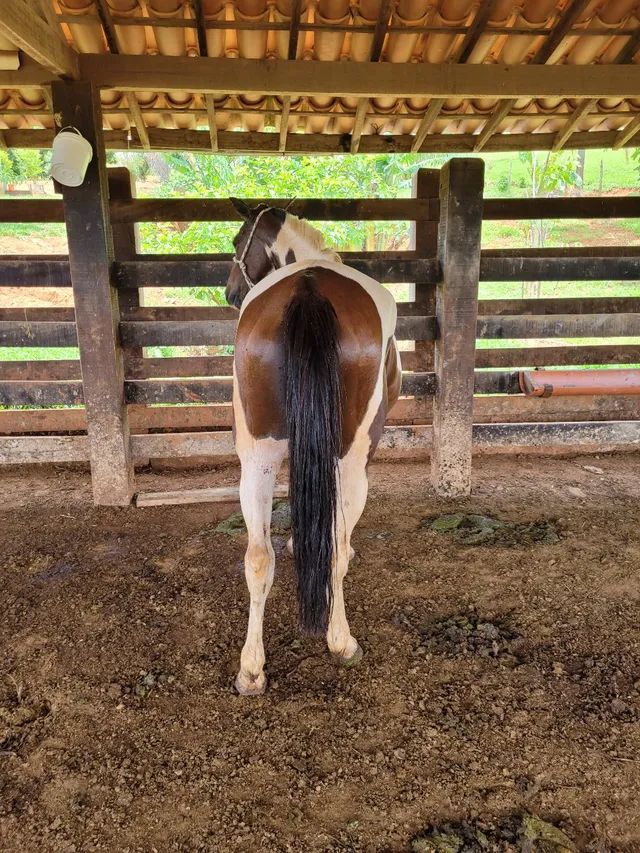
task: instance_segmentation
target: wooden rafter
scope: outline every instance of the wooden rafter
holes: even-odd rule
[[[262,95],[330,94],[335,97],[444,97],[513,99],[523,97],[562,97],[569,98],[636,97],[640,89],[640,65],[621,66],[601,65],[532,66],[424,64],[364,63],[305,61],[234,59],[153,55],[127,56],[84,54],[78,57],[83,78],[90,80],[101,88],[114,88],[121,91],[164,91],[168,89],[182,89],[195,93]]]
[[[369,60],[372,62],[378,62],[381,56],[385,38],[387,33],[394,4],[394,0],[383,0],[380,9],[378,19],[376,23],[371,47]]]
[[[556,22],[549,34],[530,62],[530,66],[543,66],[549,59],[576,22],[590,0],[571,0]],[[500,105],[480,133],[474,151],[481,151],[489,139],[515,105],[517,98],[512,99]]]
[[[495,111],[488,120],[481,131],[478,135],[473,151],[478,152],[483,149],[490,138],[495,132],[499,126],[509,113],[513,107],[515,100],[506,100],[496,107]]]
[[[561,14],[547,37],[531,61],[532,65],[542,65],[547,63],[559,45],[569,32],[591,0],[572,0]]]
[[[201,56],[207,56],[208,54],[206,35],[206,23],[202,4],[202,0],[191,0],[191,4],[194,16],[196,22],[198,42],[199,52]]]
[[[291,98],[287,96],[288,97],[283,98],[282,107],[279,119],[279,142],[278,151],[283,154],[286,150],[289,115],[290,112]]]
[[[78,77],[78,55],[67,43],[60,27],[54,29],[40,16],[36,4],[28,4],[20,0],[3,0],[0,12],[0,33],[16,46],[54,74],[72,77]]]
[[[558,133],[552,147],[553,151],[560,151],[570,137],[583,117],[593,109],[597,102],[595,99],[589,99],[584,101],[576,108],[571,116],[567,121],[564,126]]]
[[[469,58],[484,30],[489,20],[495,2],[486,1],[488,2],[480,3],[474,19],[471,25],[466,32],[465,37],[453,61],[457,63],[465,63]]]
[[[487,2],[480,5],[472,24],[468,30],[461,46],[453,59],[454,63],[465,63],[471,54],[484,30],[488,21],[495,2]],[[417,129],[411,151],[419,151],[423,144],[445,101],[445,98],[433,98],[430,103]]]
[[[302,8],[302,0],[294,0],[292,7],[287,56],[289,61],[295,60],[297,56],[300,27],[300,20]],[[282,107],[279,119],[279,137],[278,152],[285,153],[287,145],[288,125],[291,102],[291,95],[285,95],[282,99]]]
[[[113,55],[118,55],[123,53],[117,31],[113,22],[110,10],[105,0],[97,0],[97,7],[107,43],[109,49]],[[144,150],[150,150],[150,145],[148,133],[137,98],[134,92],[129,91],[127,93],[127,101],[132,121],[136,128],[140,142]]]
[[[350,144],[350,153],[354,154],[358,153],[360,143],[369,103],[368,99],[362,99],[358,102]]]
[[[564,145],[574,131],[577,125],[586,114],[592,111],[597,104],[597,99],[590,99],[585,101],[576,109],[571,117],[558,135],[556,141],[553,146],[554,151],[560,150]],[[631,62],[640,45],[640,30],[639,28],[613,60],[613,65]]]
[[[640,49],[640,28],[637,28],[634,34],[629,39],[617,55],[613,61],[614,64],[626,64],[632,62],[635,55]]]
[[[298,44],[300,28],[300,20],[302,8],[302,0],[293,0],[291,14],[291,20],[289,34],[288,56],[288,60],[295,60],[297,56]]]
[[[199,52],[201,57],[208,57],[208,51],[206,35],[206,23],[203,9],[202,0],[191,0],[191,4],[197,27],[197,32]],[[217,152],[219,147],[217,126],[216,121],[216,109],[214,99],[212,94],[209,93],[204,96],[207,118],[210,142],[212,151]]]
[[[209,94],[205,94],[205,103],[206,107],[210,141],[212,151],[217,152],[219,148],[218,133],[216,121],[216,109],[213,95]]]
[[[420,150],[424,142],[444,103],[445,98],[433,98],[430,102],[417,130],[411,146],[411,151],[416,152]]]
[[[380,59],[392,12],[394,0],[383,0],[380,9],[370,50],[369,61],[376,64]],[[350,153],[354,154],[358,153],[361,138],[369,105],[369,98],[363,98],[358,101],[350,143]]]
[[[634,138],[640,131],[640,113],[627,124],[625,128],[618,133],[612,147],[618,149],[624,146]]]

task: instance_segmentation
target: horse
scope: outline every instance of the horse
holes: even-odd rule
[[[260,695],[266,687],[263,623],[265,604],[273,582],[275,558],[270,536],[272,504],[276,476],[287,451],[289,459],[289,493],[292,537],[288,544],[295,567],[300,626],[306,634],[325,637],[331,654],[344,665],[355,665],[362,657],[362,649],[351,633],[345,611],[343,584],[352,555],[351,534],[365,507],[368,489],[367,466],[380,438],[389,409],[398,398],[402,375],[395,333],[397,309],[393,297],[380,283],[341,262],[339,255],[325,245],[322,234],[305,221],[284,210],[264,204],[251,208],[239,199],[231,200],[244,221],[233,241],[235,252],[225,292],[228,303],[240,309],[236,335],[233,377],[234,440],[241,465],[240,502],[249,537],[244,562],[250,601],[247,633],[235,686],[240,695]]]

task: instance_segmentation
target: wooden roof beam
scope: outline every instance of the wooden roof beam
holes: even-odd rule
[[[79,76],[78,65],[78,54],[68,45],[60,27],[54,29],[40,15],[36,4],[29,4],[21,0],[3,0],[0,10],[0,33],[20,49],[55,75],[75,78]]]
[[[597,102],[595,99],[589,99],[584,101],[576,108],[571,116],[567,121],[564,126],[558,133],[552,147],[552,151],[558,151],[562,149],[564,145],[573,133],[576,127],[585,115],[593,109]]]
[[[194,17],[196,21],[199,52],[201,57],[208,57],[208,52],[206,33],[206,23],[202,4],[201,0],[191,0],[191,5]],[[216,111],[214,99],[211,94],[205,94],[204,98],[207,116],[209,136],[212,152],[217,152],[219,147],[216,119]]]
[[[543,66],[549,59],[567,34],[587,5],[590,0],[570,0],[569,4],[561,14],[547,37],[532,59],[530,65]],[[479,134],[474,151],[480,151],[507,115],[515,105],[517,98],[500,105]]]
[[[456,63],[464,63],[468,60],[487,25],[494,6],[496,2],[484,2],[479,5],[474,19],[468,30],[462,43],[458,51],[453,60]]]
[[[482,150],[490,138],[495,132],[511,110],[516,102],[514,98],[502,102],[487,121],[483,128],[477,136],[477,140],[474,147],[474,152],[478,152]]]
[[[367,63],[236,59],[151,55],[136,56],[84,54],[78,57],[82,76],[102,88],[112,88],[122,91],[164,91],[168,89],[182,89],[195,93],[265,95],[331,94],[335,97],[373,98],[378,96],[411,97],[442,97],[511,99],[525,97],[558,97],[571,98],[636,97],[640,91],[640,64],[626,66],[606,65],[521,66],[489,65]]]
[[[291,12],[291,19],[288,50],[288,60],[295,60],[297,56],[298,44],[299,37],[302,0],[293,0]]]
[[[216,110],[213,95],[209,94],[205,94],[205,103],[207,112],[207,116],[211,149],[213,152],[217,152],[219,148],[218,134],[216,120]]]
[[[112,54],[122,54],[121,46],[119,38],[113,22],[110,10],[105,0],[97,0],[97,8],[104,32],[108,47]],[[150,150],[150,145],[148,133],[135,92],[127,92],[127,101],[132,122],[136,128],[140,142],[144,150]]]
[[[531,61],[531,64],[540,65],[547,63],[559,45],[569,32],[591,0],[571,0],[559,17],[549,34]]]
[[[393,9],[394,0],[383,0],[380,9],[370,50],[369,62],[379,62],[390,21],[390,17]],[[363,98],[358,101],[350,143],[350,154],[357,154],[369,104],[369,98]]]
[[[296,60],[297,54],[300,28],[301,8],[302,0],[294,0],[292,5],[287,56],[289,61]],[[285,95],[282,100],[282,107],[279,119],[279,136],[278,151],[285,154],[287,145],[288,125],[291,102],[291,95]]]
[[[351,136],[350,147],[350,153],[354,154],[358,153],[359,148],[369,103],[369,99],[360,99],[357,106],[353,129]]]
[[[627,124],[625,128],[618,132],[613,144],[613,149],[620,149],[632,140],[640,131],[640,113]]]
[[[640,28],[638,28],[619,52],[613,61],[614,64],[624,64],[631,63],[635,55],[640,49]],[[615,31],[613,31],[612,35],[615,35]]]
[[[282,107],[279,119],[279,142],[278,151],[281,153],[285,153],[287,144],[288,126],[289,117],[291,102],[291,96],[284,96],[282,103]]]
[[[231,131],[218,131],[220,154],[278,154],[278,135],[274,133],[262,133]],[[197,130],[150,128],[149,133],[152,150],[184,150],[210,152],[210,141],[207,134]],[[555,133],[512,133],[493,135],[485,145],[485,150],[494,152],[530,150],[545,151],[550,149],[555,139]],[[344,154],[344,134],[299,134],[288,136],[287,154]],[[363,134],[359,149],[362,154],[410,153],[414,138],[411,134],[397,135]],[[471,134],[440,134],[429,136],[422,149],[431,153],[472,153],[478,138]],[[7,129],[3,131],[7,146],[13,148],[43,148],[52,145],[54,130],[40,129]],[[578,131],[571,136],[571,148],[578,149],[611,148],[625,131]],[[141,149],[136,135],[130,143],[124,130],[104,130],[105,146],[113,150]],[[630,140],[625,145],[633,146],[633,136],[631,127],[626,132]],[[633,133],[640,131],[640,127],[636,127]]]
[[[419,152],[445,101],[445,98],[433,98],[430,102],[417,130],[411,148],[411,152]]]
[[[191,0],[191,5],[194,17],[196,22],[198,42],[199,52],[201,56],[207,56],[208,54],[206,35],[206,23],[203,10],[202,0]]]

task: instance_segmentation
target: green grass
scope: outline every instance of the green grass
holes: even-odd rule
[[[632,192],[637,192],[638,180],[638,164],[631,158],[629,149],[617,150],[596,149],[586,151],[585,158],[583,192],[596,193],[600,191],[600,163],[603,162],[603,178],[602,191],[607,192],[615,189],[634,188]],[[486,165],[485,180],[485,192],[487,197],[506,196],[521,196],[525,194],[527,176],[526,171],[517,154],[489,153],[484,156]],[[512,186],[508,192],[499,192],[498,185],[500,178],[509,176],[510,162],[512,162],[511,171]]]
[[[27,347],[0,347],[0,361],[33,361],[56,360],[74,360],[79,358],[79,352],[78,348],[70,347],[53,347],[49,348]]]
[[[640,296],[640,282],[618,281],[554,281],[554,282],[540,282],[540,296],[544,298],[597,297],[629,297]],[[481,282],[479,288],[480,299],[518,299],[523,298],[523,284],[519,282]]]

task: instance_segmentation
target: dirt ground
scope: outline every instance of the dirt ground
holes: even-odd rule
[[[567,850],[571,847],[524,843],[508,833],[494,845],[492,827],[532,814],[561,828],[580,851],[640,851],[640,508],[640,455],[563,459],[501,458],[476,461],[474,497],[445,503],[433,497],[425,465],[372,465],[370,501],[354,536],[356,555],[346,584],[351,627],[366,655],[356,670],[337,669],[321,641],[298,636],[291,565],[283,536],[276,536],[277,576],[267,607],[265,639],[270,685],[264,698],[238,698],[232,687],[246,624],[247,598],[242,569],[244,537],[215,532],[216,523],[237,507],[204,505],[142,509],[92,509],[87,472],[62,467],[0,471],[2,619],[0,623],[0,849],[4,851],[360,851],[461,850],[415,841],[418,835],[445,823],[483,825],[487,844],[463,850]],[[560,539],[469,543],[429,525],[435,516],[463,511],[521,524],[548,521]],[[235,483],[235,467],[209,472],[141,473],[138,487],[153,490]]]

